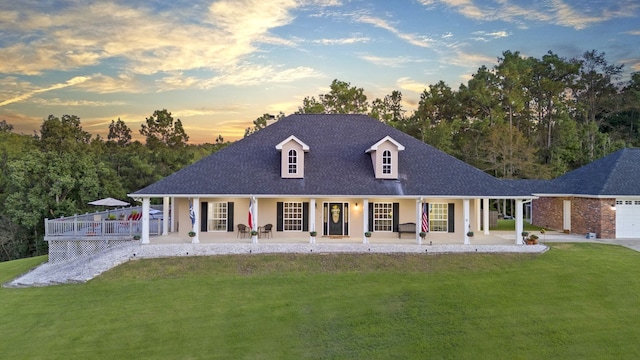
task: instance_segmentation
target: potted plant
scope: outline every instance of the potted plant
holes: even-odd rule
[[[364,236],[368,238],[371,237],[372,233],[369,231],[368,231],[364,233]]]
[[[425,238],[427,234],[427,233],[423,231],[419,233],[419,237],[423,239],[425,239]]]
[[[254,230],[253,230],[250,232],[251,236],[256,236],[258,235],[258,231]]]
[[[524,237],[527,237],[529,234],[529,232],[525,231],[524,231],[520,234]]]
[[[532,234],[527,238],[526,243],[529,245],[536,245],[538,242],[539,237],[537,235],[533,234]]]
[[[133,240],[139,240],[141,239],[141,235],[137,234],[136,233],[133,237]]]
[[[195,237],[196,235],[197,234],[193,231],[189,231],[188,234],[189,237]]]
[[[469,237],[473,237],[474,236],[474,232],[472,231],[468,231],[466,235]]]
[[[317,236],[317,232],[315,231],[310,231],[310,233],[309,233],[311,237],[315,237]]]

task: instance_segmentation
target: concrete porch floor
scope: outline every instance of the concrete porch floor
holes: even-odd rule
[[[493,231],[487,235],[480,233],[476,233],[470,239],[470,244],[475,245],[516,245],[515,234],[513,231]],[[188,244],[192,243],[192,239],[188,236],[177,233],[171,233],[165,236],[154,236],[150,238],[150,245],[175,244]],[[234,232],[234,236],[214,239],[205,235],[200,237],[200,244],[252,244],[251,236],[247,236],[243,238],[236,237]],[[258,243],[263,244],[309,244],[309,236],[305,233],[301,233],[299,238],[279,238],[276,236],[267,238],[263,237],[258,238]],[[402,238],[392,237],[380,237],[372,236],[369,240],[369,244],[389,244],[406,245],[417,244],[417,241],[408,234],[403,234]],[[353,236],[338,238],[333,238],[321,236],[316,236],[316,244],[362,244],[364,240],[360,237]],[[561,232],[547,232],[545,235],[537,233],[540,243],[546,240],[553,241],[574,241],[585,238],[581,235],[560,233]],[[445,239],[439,238],[437,234],[428,234],[421,245],[464,245],[464,239]]]

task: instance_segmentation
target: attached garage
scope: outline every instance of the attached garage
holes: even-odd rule
[[[616,199],[616,238],[640,238],[640,200],[626,199]]]

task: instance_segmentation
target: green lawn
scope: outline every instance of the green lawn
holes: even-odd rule
[[[640,253],[621,247],[596,244],[555,244],[543,255],[498,255],[476,254],[454,255],[254,255],[142,260],[127,263],[86,284],[64,285],[44,288],[0,289],[0,357],[11,359],[437,359],[640,359]],[[3,282],[33,266],[39,260],[29,259],[0,264],[0,272]]]
[[[507,220],[499,219],[497,222],[497,226],[495,227],[490,227],[490,230],[505,231],[514,231],[515,229],[515,220]],[[538,231],[542,229],[542,228],[531,224],[525,221],[523,224],[524,230],[529,231]]]

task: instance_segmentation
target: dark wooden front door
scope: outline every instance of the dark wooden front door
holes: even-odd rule
[[[342,203],[329,203],[328,216],[329,231],[329,235],[344,235],[344,208]]]

